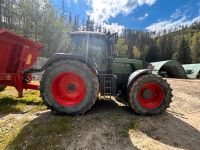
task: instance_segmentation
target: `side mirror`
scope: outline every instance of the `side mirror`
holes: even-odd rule
[[[116,33],[115,38],[115,44],[119,43],[118,42],[119,36],[118,38],[118,33]]]

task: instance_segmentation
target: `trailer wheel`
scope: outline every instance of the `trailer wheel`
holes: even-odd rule
[[[4,91],[6,87],[5,85],[0,85],[0,92]]]
[[[48,68],[43,75],[41,82],[41,87],[40,89],[42,98],[45,104],[53,111],[59,113],[65,113],[73,115],[83,114],[87,111],[90,110],[93,105],[94,105],[98,95],[99,91],[99,84],[97,76],[95,75],[87,65],[78,61],[70,60],[64,60],[55,63]]]
[[[169,85],[165,80],[160,77],[156,76],[157,75],[147,74],[149,75],[144,75],[138,78],[131,86],[129,92],[129,103],[136,113],[143,115],[154,115],[159,114],[163,112],[168,108],[170,103],[171,103],[172,94],[172,90]]]

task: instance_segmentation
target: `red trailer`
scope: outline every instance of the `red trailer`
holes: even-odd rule
[[[25,73],[23,72],[29,69],[35,62],[40,52],[40,50],[44,47],[40,44],[24,38],[13,33],[11,33],[5,30],[0,30],[0,85],[3,86],[12,86],[16,88],[20,97],[22,97],[23,89],[35,89],[35,90],[39,89],[39,85],[32,84],[31,81],[32,79],[31,74]]]

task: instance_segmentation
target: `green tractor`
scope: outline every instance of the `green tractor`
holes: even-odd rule
[[[71,40],[71,44],[69,53],[60,53],[56,54],[51,58],[48,61],[42,68],[33,70],[30,72],[45,71],[40,84],[40,89],[41,95],[46,105],[53,111],[59,113],[64,113],[74,115],[83,114],[92,108],[99,95],[104,96],[114,96],[123,95],[128,102],[131,108],[137,113],[143,115],[153,115],[160,114],[168,108],[172,97],[172,91],[168,83],[160,77],[152,74],[153,67],[149,63],[142,61],[133,59],[121,58],[116,58],[115,45],[118,38],[117,34],[108,34],[85,31],[78,31],[70,34]]]

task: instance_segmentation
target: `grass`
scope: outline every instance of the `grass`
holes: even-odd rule
[[[37,113],[35,112],[46,110],[48,108],[44,105],[39,105],[37,106],[30,109],[32,110],[29,110],[33,113]]]
[[[139,127],[139,122],[136,120],[132,121],[129,123],[129,130],[134,131],[138,129]]]
[[[28,108],[28,106],[31,106],[31,111],[34,112],[41,110],[47,109],[46,108],[43,104],[42,99],[38,96],[40,95],[39,91],[32,90],[28,90],[24,92],[24,97],[20,98],[17,97],[17,91],[12,87],[7,87],[5,91],[0,93],[0,113],[6,114],[7,113],[21,113],[25,112]]]
[[[44,112],[43,114],[39,116],[35,119],[29,115],[25,116],[20,119],[15,118],[17,117],[9,116],[4,120],[0,120],[0,149],[22,149],[23,147],[26,149],[40,149],[56,147],[56,145],[59,147],[60,140],[62,136],[65,138],[65,135],[71,131],[70,120],[70,116],[56,116],[48,115]],[[43,103],[41,98],[38,96],[40,95],[39,91],[28,90],[24,92],[24,97],[20,98],[17,98],[17,91],[12,87],[7,87],[5,91],[0,93],[0,114],[17,113],[28,113],[26,112],[34,113],[46,109],[46,107]]]
[[[123,137],[128,137],[129,136],[129,132],[134,132],[138,129],[139,125],[139,123],[135,120],[129,120],[129,123],[121,125],[121,129],[119,130],[119,134]]]
[[[22,126],[19,126],[14,117],[10,117],[5,121],[0,123],[0,149],[3,149],[1,150],[5,149],[9,142],[12,141],[16,136],[18,132],[19,134],[20,128]]]

